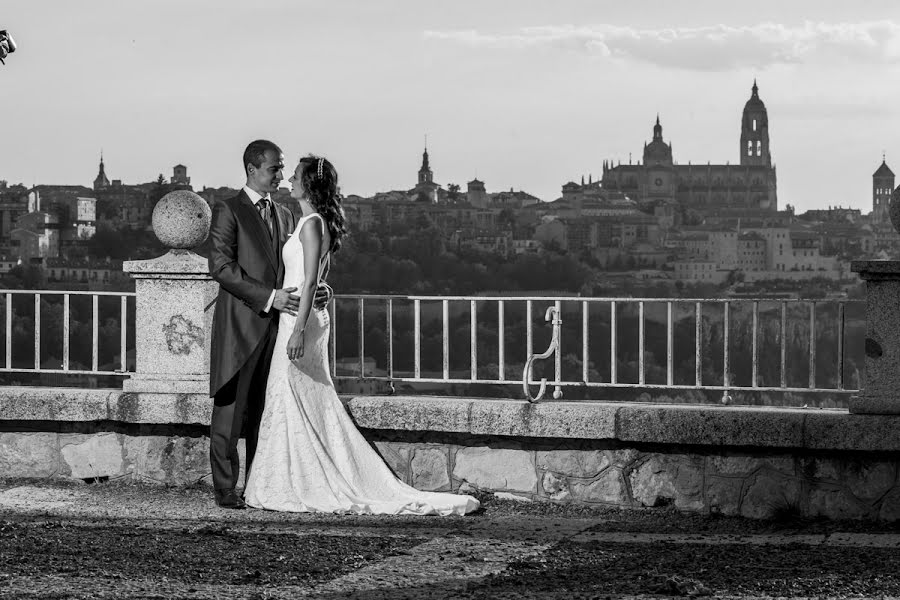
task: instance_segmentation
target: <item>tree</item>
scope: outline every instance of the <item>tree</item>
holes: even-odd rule
[[[28,265],[17,265],[11,269],[3,279],[5,287],[12,289],[26,289],[30,290],[43,289],[45,282],[44,270],[38,266]]]
[[[90,255],[99,258],[103,258],[107,257],[115,259],[123,259],[128,258],[128,254],[131,244],[127,243],[121,232],[113,228],[109,225],[101,222],[93,238],[88,241],[88,251]]]
[[[460,196],[460,185],[452,183],[448,185],[447,192],[448,200],[454,203],[458,201]]]
[[[150,190],[149,197],[150,205],[155,208],[156,204],[168,193],[172,190],[172,186],[166,183],[162,174],[160,174]]]

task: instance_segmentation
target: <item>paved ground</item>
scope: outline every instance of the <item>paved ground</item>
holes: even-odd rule
[[[208,487],[168,488],[119,483],[92,484],[0,480],[0,598],[346,598],[369,599],[638,598],[692,596],[733,597],[900,597],[900,526],[873,523],[805,521],[787,513],[770,522],[681,514],[669,508],[632,511],[591,509],[485,498],[482,512],[462,518],[299,515],[250,510],[227,511],[214,507]]]

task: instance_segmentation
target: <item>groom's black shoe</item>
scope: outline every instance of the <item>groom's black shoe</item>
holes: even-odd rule
[[[242,498],[238,495],[234,489],[215,489],[215,498],[216,504],[220,507],[230,509],[245,509],[246,505]]]

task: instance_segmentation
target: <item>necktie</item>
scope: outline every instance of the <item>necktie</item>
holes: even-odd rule
[[[273,226],[269,199],[264,197],[259,200],[258,207],[260,214],[269,232],[270,236],[274,236],[274,230]]]

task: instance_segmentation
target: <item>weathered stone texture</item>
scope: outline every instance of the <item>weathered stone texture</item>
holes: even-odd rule
[[[698,510],[704,506],[702,495],[703,475],[701,459],[684,456],[674,456],[655,455],[630,472],[629,479],[634,500],[646,506],[657,506],[663,504],[672,503],[680,509]]]
[[[900,520],[900,488],[895,487],[882,499],[878,514],[878,518],[887,521],[896,521]]]
[[[513,449],[495,449],[488,447],[468,447],[460,449],[456,454],[453,475],[455,479],[469,482],[479,488],[502,491],[512,491],[533,493],[536,491],[537,477],[534,465],[534,457],[532,452]]]
[[[622,506],[629,506],[631,502],[622,472],[616,468],[610,468],[594,481],[590,482],[571,482],[570,487],[573,498],[581,502],[606,504]]]
[[[743,482],[743,478],[724,477],[708,476],[706,480],[706,504],[710,512],[730,516],[734,516],[738,514],[738,508],[740,504]]]
[[[542,476],[541,483],[541,488],[544,494],[549,498],[553,500],[562,501],[570,499],[571,494],[569,489],[569,485],[566,479],[558,477],[553,472],[547,472]]]
[[[200,245],[207,238],[211,223],[211,210],[208,203],[197,194],[189,190],[175,190],[163,196],[155,206],[151,218],[151,225],[158,239],[167,247],[179,249],[190,249]]]
[[[893,487],[896,481],[896,466],[885,462],[874,463],[870,462],[853,461],[848,463],[843,471],[842,481],[856,497],[867,500],[874,500],[882,496]]]
[[[410,483],[410,451],[407,445],[399,442],[381,441],[375,441],[373,444],[378,452],[398,478],[406,483]]]
[[[870,507],[862,503],[845,490],[837,488],[817,488],[810,490],[807,508],[808,515],[812,517],[824,516],[829,518],[842,519],[856,519],[868,516],[873,512]]]
[[[59,459],[58,438],[56,433],[30,432],[13,433],[0,433],[0,472],[6,477],[27,477],[44,478],[59,474]]]
[[[450,489],[450,479],[448,458],[446,450],[439,447],[419,447],[414,450],[410,465],[412,480],[411,485],[417,489],[432,491],[445,491]]]
[[[740,513],[743,517],[756,518],[767,518],[779,510],[792,510],[802,508],[800,501],[800,485],[798,481],[774,474],[761,473],[752,479],[741,502]]]
[[[715,455],[707,457],[706,461],[707,465],[707,472],[716,475],[738,475],[747,476],[759,469],[762,463],[760,459],[748,456],[726,455]]]
[[[538,469],[567,475],[573,477],[593,478],[609,466],[611,462],[607,452],[602,450],[554,450],[552,451],[537,451],[536,456],[536,464]]]
[[[807,478],[820,482],[837,482],[840,478],[840,466],[839,462],[832,459],[816,457],[808,457],[801,460],[801,469]]]
[[[81,479],[108,477],[114,478],[125,474],[125,465],[122,446],[118,434],[110,433],[103,434],[73,434],[61,435],[59,442],[62,459],[68,466],[71,477]]]
[[[124,443],[126,460],[130,471],[138,479],[173,484],[189,484],[201,481],[210,474],[208,438],[170,438],[155,436],[125,438]],[[241,456],[242,471],[245,457]]]

